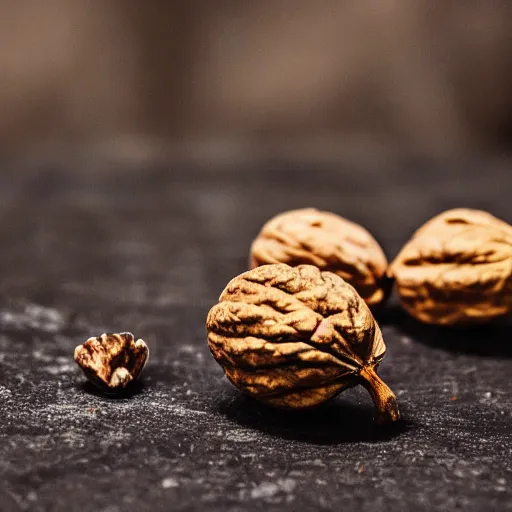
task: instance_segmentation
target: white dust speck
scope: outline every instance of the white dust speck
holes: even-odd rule
[[[277,484],[272,482],[263,482],[251,490],[250,496],[254,499],[256,499],[268,497],[272,497],[279,492],[279,488]]]
[[[178,487],[179,485],[178,481],[171,477],[170,477],[163,479],[161,482],[161,486],[165,489]]]
[[[50,356],[45,354],[40,350],[34,350],[32,353],[33,358],[39,361],[49,362],[53,361],[53,358]]]
[[[44,370],[53,375],[58,375],[62,373],[72,372],[76,370],[76,367],[71,358],[62,356],[55,357],[46,354],[40,350],[35,350],[32,352],[32,356],[35,360],[47,363],[58,363],[56,364],[52,364],[42,368]]]
[[[296,486],[296,481],[290,478],[286,478],[284,479],[280,479],[278,480],[278,484],[281,490],[287,493],[292,493]]]
[[[120,512],[120,508],[116,505],[108,505],[106,508],[102,509],[102,511],[100,512]]]
[[[288,493],[286,494],[292,493],[296,486],[296,481],[290,478],[286,478],[284,479],[279,479],[275,482],[263,482],[252,489],[250,493],[251,498],[256,499],[266,498],[270,498],[281,492]]]
[[[74,372],[76,369],[76,365],[69,363],[67,364],[55,365],[44,367],[43,369],[47,372],[53,375],[59,375],[63,373]]]
[[[12,395],[12,391],[9,389],[3,386],[0,386],[0,397],[5,398]]]
[[[64,326],[65,320],[63,315],[55,309],[45,307],[35,304],[27,304],[22,312],[4,310],[0,312],[0,322],[5,326],[12,327],[20,329],[28,327],[42,330],[48,332],[58,332]]]
[[[61,443],[71,448],[82,448],[86,445],[86,440],[83,434],[72,429],[70,429],[62,434],[60,437]],[[55,421],[55,418],[48,419],[51,421]]]

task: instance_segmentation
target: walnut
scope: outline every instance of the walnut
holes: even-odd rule
[[[232,279],[220,296],[219,301],[209,312],[206,323],[209,347],[214,357],[223,368],[229,380],[241,390],[270,405],[288,409],[306,408],[320,404],[348,388],[360,384],[366,387],[374,400],[379,424],[399,420],[398,407],[393,393],[377,375],[376,370],[385,355],[385,345],[379,328],[368,307],[351,285],[333,273],[320,271],[317,267],[309,265],[289,266],[283,263],[258,267]]]
[[[483,211],[467,209],[453,209],[445,212],[433,218],[416,231],[410,241],[405,245],[389,268],[389,275],[395,278],[400,300],[404,307],[411,315],[424,322],[441,325],[460,325],[486,321],[510,312],[512,308],[512,226]]]
[[[385,255],[378,243],[366,229],[335,214],[310,208],[285,212],[269,220],[263,227],[251,247],[250,267],[254,268],[261,265],[275,263],[285,263],[292,266],[303,264],[315,265],[322,270],[334,272],[354,287],[370,307],[384,301],[388,294],[386,271],[388,263]]]
[[[77,346],[74,353],[74,359],[86,375],[96,386],[105,391],[119,391],[127,387],[129,383],[136,380],[142,371],[147,361],[149,353],[147,345],[142,339],[134,340],[134,336],[128,332],[117,334],[103,334],[98,337],[91,337],[82,345]]]

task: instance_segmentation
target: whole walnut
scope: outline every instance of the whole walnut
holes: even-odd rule
[[[487,321],[510,312],[512,308],[512,226],[483,211],[468,209],[453,209],[437,215],[417,230],[392,263],[388,271],[390,276],[395,278],[397,290],[404,308],[412,315],[423,322],[441,325],[461,325]]]
[[[370,392],[375,405],[377,422],[382,423],[396,421],[400,417],[394,394],[378,376],[376,371],[385,354],[385,346],[381,332],[368,307],[352,286],[333,273],[320,271],[317,267],[309,265],[289,266],[282,263],[257,267],[231,280],[219,298],[219,303],[210,309],[206,323],[210,350],[230,381],[241,390],[270,405],[283,408],[295,409],[315,406],[333,397],[345,389],[361,384]]]
[[[293,266],[304,264],[311,264],[323,270],[332,272],[340,276],[355,288],[368,305],[373,306],[383,302],[387,295],[389,281],[386,277],[387,261],[385,254],[377,242],[366,229],[335,214],[309,208],[284,212],[269,220],[263,227],[251,246],[250,265],[251,269],[264,264],[283,263]]]

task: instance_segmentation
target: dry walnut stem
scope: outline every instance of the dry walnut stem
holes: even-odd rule
[[[390,266],[389,275],[395,278],[401,302],[411,315],[424,322],[441,325],[460,325],[483,322],[510,312],[512,308],[512,226],[483,211],[464,209],[454,209],[438,215],[421,227],[404,247]]]
[[[74,359],[88,378],[101,389],[111,391],[123,389],[132,381],[136,380],[146,364],[149,352],[146,343],[141,339],[135,340],[131,333],[126,332],[118,334],[103,334],[98,337],[91,337],[82,345],[77,346],[74,353]]]
[[[335,214],[308,208],[283,213],[269,220],[263,227],[251,246],[251,268],[266,264],[283,263],[293,266],[301,264],[310,264],[318,267],[322,270],[330,271],[340,276],[355,288],[365,301],[371,306],[381,303],[387,296],[386,278],[387,260],[379,244],[366,229]]]
[[[399,412],[394,394],[378,376],[375,370],[386,352],[381,332],[368,307],[351,285],[332,272],[322,272],[316,267],[308,265],[293,267],[283,264],[259,266],[233,279],[220,296],[219,303],[210,310],[207,319],[208,343],[213,356],[223,368],[229,380],[241,390],[271,405],[284,408],[304,408],[318,405],[349,387],[362,383],[370,392],[376,407],[376,419],[380,424],[399,420]]]

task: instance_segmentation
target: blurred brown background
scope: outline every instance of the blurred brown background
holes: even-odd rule
[[[21,154],[40,148],[105,141],[158,141],[173,148],[191,142],[297,148],[311,147],[319,151],[373,151],[384,149],[431,154],[457,154],[471,152],[507,152],[512,146],[512,2],[376,0],[338,1],[310,0],[237,1],[81,0],[0,0],[0,153]]]

